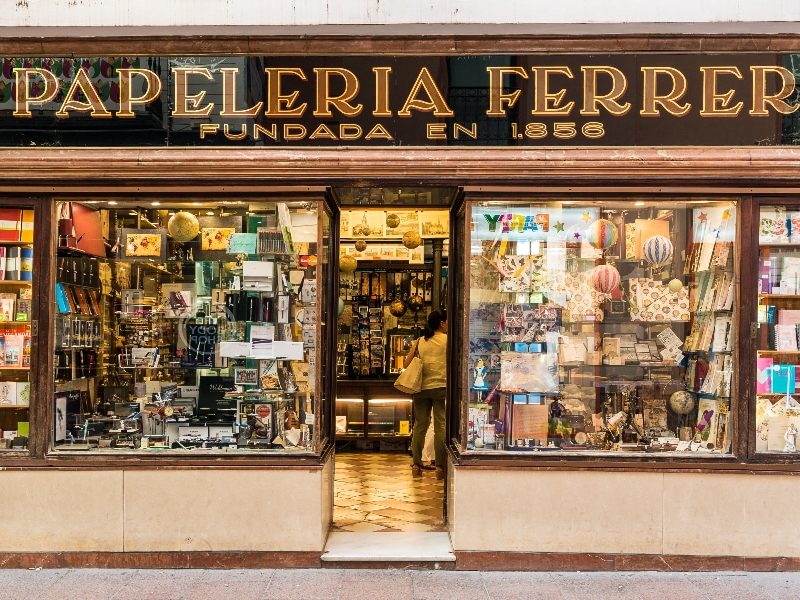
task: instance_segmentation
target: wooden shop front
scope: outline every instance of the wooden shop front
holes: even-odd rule
[[[5,270],[0,281],[5,381],[0,388],[0,544],[6,566],[121,566],[318,565],[332,517],[336,382],[336,327],[340,257],[338,188],[451,188],[447,304],[451,325],[449,358],[447,520],[458,569],[790,569],[799,565],[800,547],[783,517],[793,511],[800,405],[795,401],[797,257],[800,217],[796,38],[765,33],[754,38],[758,50],[743,52],[735,36],[713,37],[716,54],[699,53],[703,35],[601,37],[522,35],[517,38],[410,34],[351,37],[359,49],[348,54],[340,40],[260,35],[104,39],[108,57],[93,57],[86,40],[3,38],[4,58],[0,120],[3,125],[0,224]],[[152,50],[167,41],[170,57]]]

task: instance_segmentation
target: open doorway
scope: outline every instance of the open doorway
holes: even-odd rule
[[[421,455],[422,472],[412,473],[411,449],[415,418],[413,397],[396,390],[393,385],[416,341],[422,334],[432,311],[447,312],[448,266],[450,262],[450,208],[458,191],[453,188],[335,188],[332,193],[341,210],[339,222],[340,255],[335,398],[336,462],[332,532],[437,532],[446,530],[445,484],[435,458],[433,414],[425,431],[417,434],[426,441]]]

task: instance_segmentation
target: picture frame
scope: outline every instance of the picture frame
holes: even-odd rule
[[[255,386],[259,384],[259,369],[255,368],[237,367],[234,370],[234,385],[240,385]]]
[[[120,230],[120,250],[121,254],[120,259],[129,261],[146,260],[155,260],[162,261],[166,259],[167,243],[167,236],[164,230],[124,228]]]

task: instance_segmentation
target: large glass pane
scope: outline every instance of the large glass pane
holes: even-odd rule
[[[56,296],[56,361],[53,436],[55,450],[87,450],[93,452],[214,452],[240,455],[256,451],[303,453],[315,452],[315,414],[319,405],[315,367],[319,342],[318,259],[319,203],[225,199],[210,201],[121,201],[63,202],[58,205],[59,227]]]
[[[760,453],[797,453],[798,431],[800,427],[800,404],[797,399],[796,372],[800,356],[798,349],[798,325],[800,321],[800,207],[774,205],[760,207],[759,238],[759,279],[757,317],[758,321],[756,367],[756,451]]]
[[[30,374],[31,370],[31,328],[33,293],[33,244],[34,236],[33,223],[34,211],[17,208],[0,208],[0,459],[10,451],[27,449],[30,428],[29,409],[31,394]]]
[[[736,208],[733,201],[680,199],[661,200],[621,199],[487,201],[470,203],[472,223],[469,294],[469,363],[462,373],[469,398],[465,409],[468,450],[479,451],[554,452],[590,453],[599,451],[672,452],[681,455],[728,453],[731,446],[731,392],[735,361],[734,327]]]

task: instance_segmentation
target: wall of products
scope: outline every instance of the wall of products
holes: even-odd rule
[[[247,201],[152,203],[145,205],[113,200],[89,203],[63,202],[58,209],[57,283],[55,293],[56,335],[53,440],[56,450],[102,452],[210,451],[219,452],[314,452],[319,442],[316,417],[319,410],[316,365],[322,332],[318,284],[321,267],[319,241],[321,205],[315,202],[269,202]]]
[[[433,269],[433,252],[439,252],[445,266],[447,262],[446,239],[449,234],[449,213],[441,210],[397,210],[368,209],[342,211],[340,233],[339,312],[337,346],[336,438],[361,437],[406,437],[410,434],[411,412],[410,398],[394,390],[391,384],[400,372],[405,357],[424,326],[428,314],[434,307],[434,278],[439,277],[440,290],[446,289],[446,265],[438,275]]]
[[[30,426],[29,408],[31,396],[31,326],[33,294],[33,210],[0,208],[0,452],[27,449]]]
[[[729,453],[731,445],[731,402],[736,351],[734,322],[736,202],[674,199],[668,202],[611,199],[561,202],[472,202],[469,298],[469,362],[466,370],[469,398],[465,411],[468,449],[473,451],[560,452],[625,451],[634,452]]]
[[[798,452],[798,432],[800,428],[800,404],[797,399],[797,372],[800,359],[800,236],[800,207],[773,205],[760,207],[759,232],[759,273],[757,319],[758,323],[756,363],[756,452],[789,454]]]

